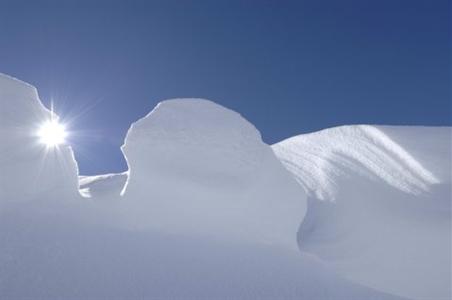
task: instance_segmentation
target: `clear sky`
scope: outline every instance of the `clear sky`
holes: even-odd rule
[[[266,1],[262,0],[160,1],[39,1],[0,1],[0,72],[15,76],[36,86],[44,103],[48,106],[52,98],[59,116],[72,118],[71,129],[78,132],[71,140],[82,175],[122,171],[127,168],[119,148],[131,123],[146,114],[161,100],[180,97],[198,97],[207,98],[239,112],[259,129],[267,143],[273,143],[294,135],[343,124],[368,123],[372,124],[451,125],[451,8],[449,0],[380,0],[376,1],[354,0]]]

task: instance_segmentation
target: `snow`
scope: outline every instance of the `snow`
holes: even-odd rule
[[[79,176],[79,188],[81,195],[87,198],[106,198],[115,196],[119,196],[124,188],[128,178],[128,172],[121,172],[123,173],[112,174],[108,174],[93,176]]]
[[[40,126],[51,119],[51,112],[44,107],[40,101],[35,88],[19,80],[0,74],[0,196],[0,205],[7,201],[23,201],[35,198],[42,193],[54,193],[77,194],[77,166],[71,148],[66,145],[61,145],[56,149],[47,149],[41,142],[38,134]]]
[[[130,169],[130,176],[124,192],[124,199],[130,199],[124,210],[135,209],[131,226],[157,228],[171,232],[217,237],[234,240],[243,240],[249,243],[277,244],[297,252],[296,233],[306,211],[306,196],[301,188],[279,162],[269,146],[263,143],[260,135],[256,128],[236,113],[207,100],[195,99],[162,101],[149,115],[133,124],[128,132],[125,143],[122,148]]]
[[[450,161],[450,142],[450,128],[392,127],[361,125],[328,129],[305,135],[294,137],[274,145],[274,150],[288,169],[292,172],[307,191],[322,200],[328,199],[334,201],[338,189],[337,182],[341,178],[359,173],[373,179],[381,180],[399,190],[415,195],[428,191],[429,187],[440,182],[439,176],[443,176],[442,181],[450,179],[450,175],[445,174],[444,170],[448,170],[441,163]],[[390,135],[398,133],[402,137],[410,137],[410,141],[414,141],[420,136],[430,141],[423,141],[412,147],[418,150],[420,145],[430,145],[417,153],[417,158],[427,153],[428,158],[433,158],[441,164],[436,166],[430,165],[426,168],[430,160],[424,158],[422,162],[413,157],[414,152],[409,152]],[[441,156],[432,155],[432,151],[438,152]],[[431,173],[435,170],[437,174]]]
[[[314,133],[297,136],[272,146],[276,154],[309,195],[307,215],[300,229],[299,240],[301,249],[318,257],[341,274],[358,283],[386,292],[414,299],[450,299],[451,292],[451,128],[401,127],[360,125],[333,128]]]
[[[50,149],[39,142],[38,128],[52,117],[52,113],[41,104],[35,87],[0,73],[0,243],[0,299],[44,298],[67,299],[107,298],[200,299],[384,299],[450,299],[451,206],[450,199],[450,128],[347,126],[295,137],[270,147],[262,141],[259,131],[239,114],[207,100],[199,99],[179,99],[163,101],[154,110],[131,126],[122,148],[129,167],[127,173],[80,176],[70,145],[62,144]]]

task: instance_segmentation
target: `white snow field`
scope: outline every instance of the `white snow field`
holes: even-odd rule
[[[286,140],[271,147],[265,144],[256,128],[239,115],[210,101],[198,99],[180,99],[161,102],[151,113],[131,126],[122,149],[130,168],[126,173],[78,177],[77,164],[69,146],[64,144],[51,148],[40,143],[36,133],[40,125],[51,118],[51,112],[40,103],[35,87],[0,73],[0,299],[319,299],[450,299],[450,244],[451,240],[450,191],[450,128],[350,126],[331,129]]]

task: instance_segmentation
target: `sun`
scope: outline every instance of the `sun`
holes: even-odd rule
[[[68,134],[64,125],[59,123],[57,120],[49,120],[42,124],[38,131],[39,142],[49,147],[56,147],[66,142],[66,138]]]

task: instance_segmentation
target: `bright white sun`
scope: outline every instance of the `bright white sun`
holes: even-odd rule
[[[55,147],[61,144],[65,143],[66,138],[68,134],[67,134],[65,126],[59,123],[55,120],[51,120],[44,123],[40,128],[38,132],[38,136],[41,143],[46,145],[48,147]]]

